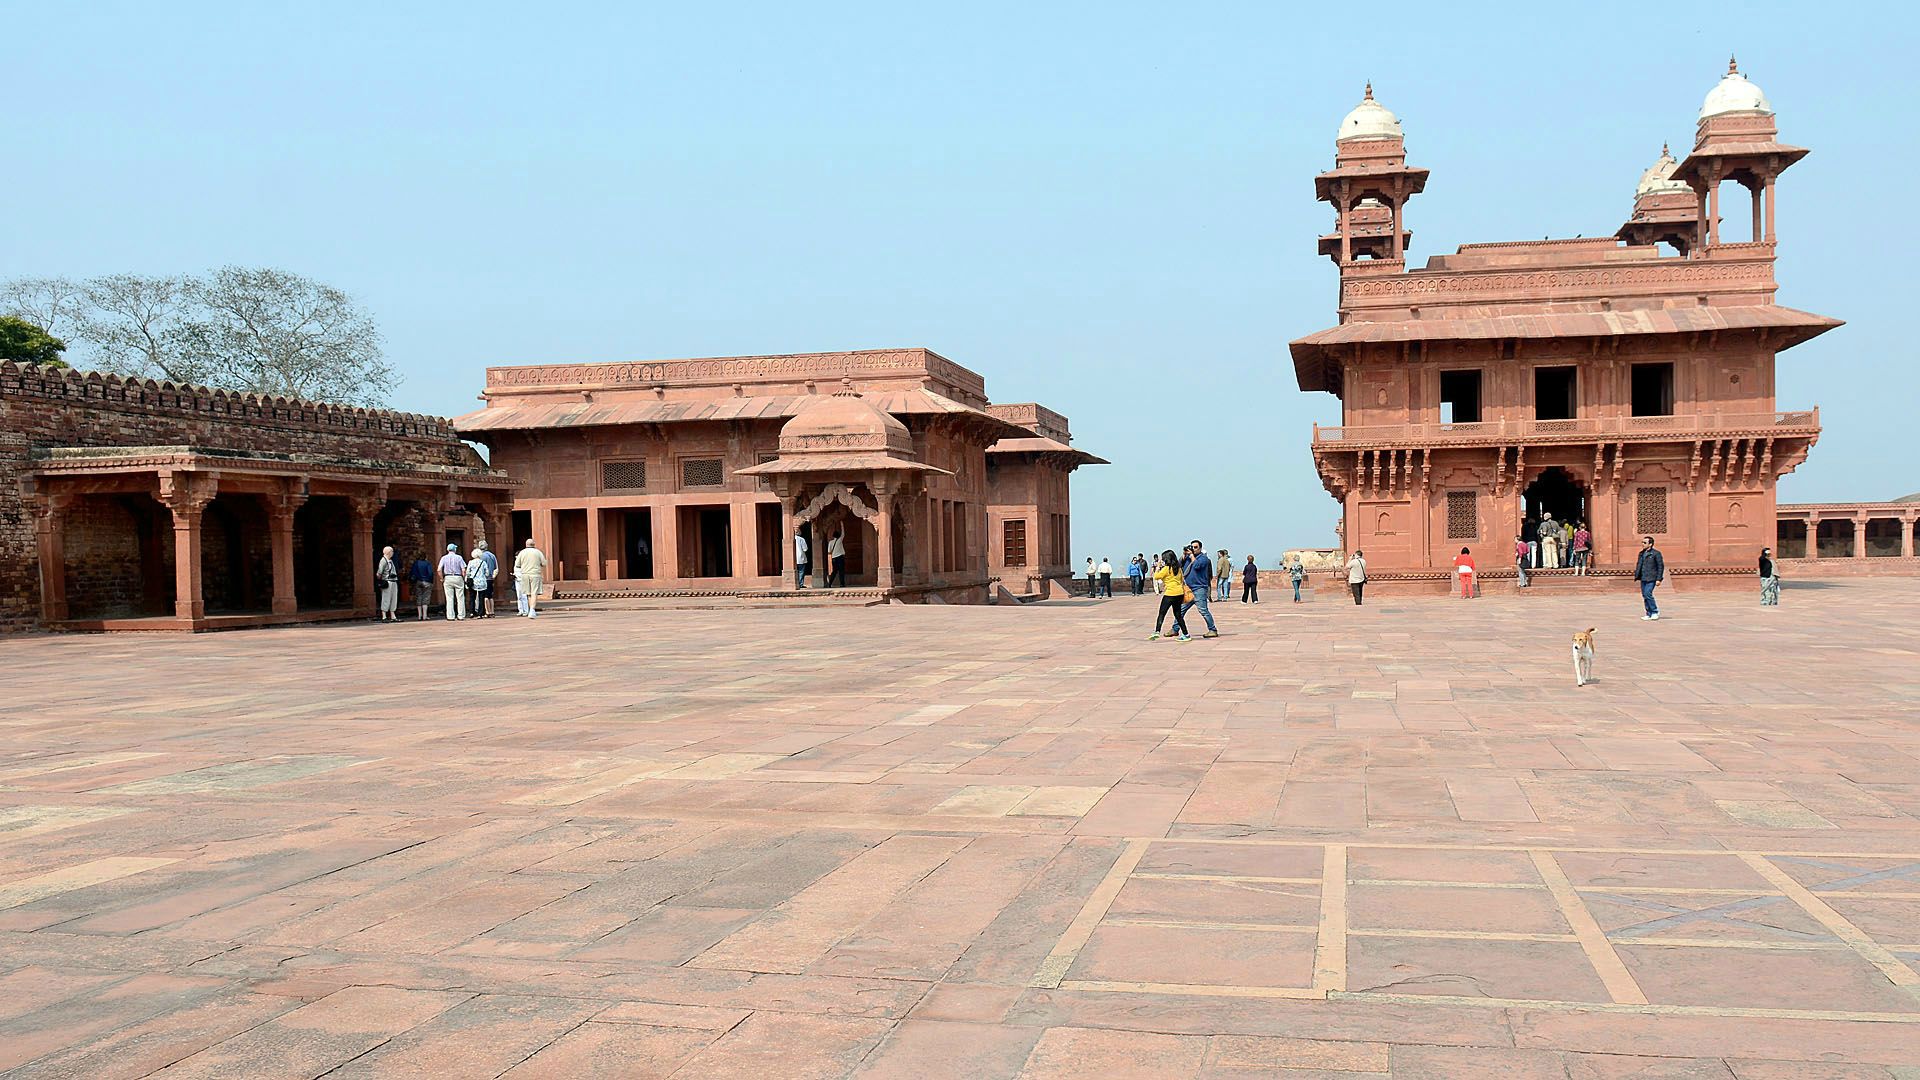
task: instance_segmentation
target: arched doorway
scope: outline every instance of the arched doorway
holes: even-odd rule
[[[1533,529],[1545,514],[1550,512],[1556,520],[1577,523],[1590,521],[1587,490],[1566,468],[1555,466],[1546,469],[1529,484],[1523,493],[1523,512],[1525,533],[1530,539],[1534,534]]]

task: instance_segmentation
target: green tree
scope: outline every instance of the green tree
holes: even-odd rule
[[[40,326],[19,317],[0,315],[0,360],[64,368],[69,366],[60,358],[66,347],[65,342],[49,333]]]

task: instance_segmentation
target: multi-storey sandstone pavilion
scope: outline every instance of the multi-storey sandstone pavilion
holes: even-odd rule
[[[991,405],[982,376],[924,348],[831,353],[488,368],[483,408],[454,421],[461,433],[490,447],[492,464],[523,482],[512,513],[515,540],[531,536],[551,556],[559,594],[747,594],[795,597],[793,536],[809,538],[815,588],[826,582],[828,538],[843,533],[851,598],[979,602],[993,583],[1017,595],[1045,593],[1048,581],[1069,576],[1069,476],[1078,466],[1102,460],[1072,447],[1066,417],[1035,404]]]
[[[1470,244],[1409,270],[1404,205],[1424,188],[1428,171],[1407,164],[1400,121],[1368,92],[1339,126],[1334,168],[1316,177],[1316,195],[1335,207],[1335,230],[1318,241],[1340,270],[1339,324],[1291,343],[1299,387],[1336,394],[1343,403],[1342,427],[1316,427],[1311,450],[1323,484],[1343,505],[1344,546],[1365,551],[1376,579],[1440,582],[1459,548],[1472,546],[1489,568],[1504,563],[1525,523],[1545,512],[1591,523],[1600,568],[1630,566],[1639,536],[1655,535],[1677,576],[1749,571],[1759,549],[1775,542],[1775,481],[1803,461],[1820,432],[1817,410],[1775,411],[1775,354],[1842,324],[1837,320],[1776,305],[1774,201],[1778,176],[1808,151],[1778,142],[1774,113],[1761,91],[1731,64],[1700,110],[1694,148],[1681,162],[1666,153],[1640,178],[1631,218],[1610,238]],[[1721,190],[1729,180],[1751,194],[1750,232],[1738,240],[1722,217]]]

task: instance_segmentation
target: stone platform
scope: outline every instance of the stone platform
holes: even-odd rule
[[[208,636],[48,636],[7,640],[0,746],[0,1071],[11,1077],[645,1077],[1265,1077],[1896,1078],[1920,1074],[1920,581],[1793,582],[1776,610],[1745,594],[1680,594],[1649,624],[1630,590],[1558,598],[1218,604],[1221,639],[1147,642],[1154,596],[1065,605],[555,612],[537,621],[307,626]],[[1573,687],[1567,637],[1598,626],[1598,683]]]

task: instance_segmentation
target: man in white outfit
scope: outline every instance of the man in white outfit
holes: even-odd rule
[[[810,562],[809,557],[810,551],[808,542],[804,534],[797,531],[794,535],[794,557],[795,589],[805,589],[805,577],[810,568]]]
[[[458,544],[448,544],[447,549],[438,566],[442,579],[446,617],[450,621],[467,619],[466,596],[466,562],[458,553]]]
[[[529,538],[523,549],[516,557],[513,570],[517,586],[525,602],[524,615],[529,618],[537,616],[537,596],[543,585],[547,562],[546,557],[536,547],[533,539]]]

